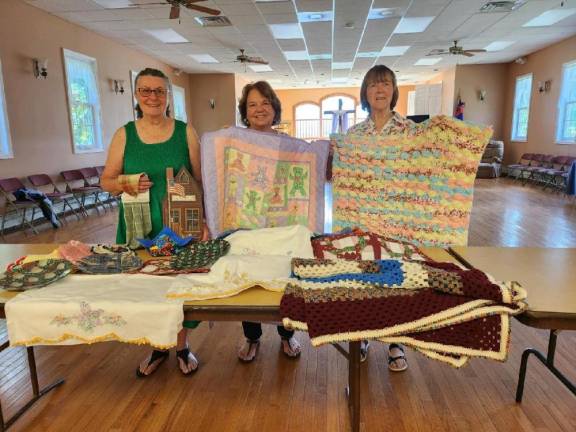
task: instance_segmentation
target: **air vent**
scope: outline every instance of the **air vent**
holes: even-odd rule
[[[490,1],[485,4],[480,8],[480,12],[485,13],[497,13],[510,12],[515,10],[522,6],[527,0],[517,0],[515,1]]]
[[[195,17],[195,20],[205,27],[215,27],[232,26],[231,21],[225,16],[203,16],[199,17]]]

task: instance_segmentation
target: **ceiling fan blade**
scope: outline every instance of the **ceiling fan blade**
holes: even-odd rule
[[[261,58],[248,58],[248,61],[251,63],[261,64],[265,65],[269,64],[269,62]]]
[[[487,50],[483,49],[468,49],[463,51],[474,53],[480,53],[487,52]]]
[[[463,51],[459,54],[466,56],[467,57],[473,57],[474,55],[474,54],[467,51]]]
[[[436,50],[434,51],[429,52],[431,53],[426,54],[426,56],[435,56],[447,54],[451,54],[450,53],[449,51]]]
[[[186,7],[189,9],[195,10],[206,13],[210,15],[220,15],[222,11],[206,7],[193,4],[186,4]]]
[[[178,19],[180,16],[180,6],[178,5],[172,5],[170,10],[169,19]]]

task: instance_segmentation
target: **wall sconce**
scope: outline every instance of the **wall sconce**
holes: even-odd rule
[[[514,63],[518,64],[523,65],[527,63],[527,59],[524,57],[520,57],[516,59],[515,58]]]
[[[173,70],[173,74],[177,77],[179,77],[182,73],[183,71],[182,70],[178,68],[174,68]]]
[[[124,89],[124,80],[113,80],[113,88],[115,93],[118,94],[118,93],[123,94],[125,90]]]
[[[486,94],[486,90],[482,89],[478,91],[478,99],[483,102],[484,100],[485,102]]]
[[[540,93],[549,92],[551,88],[551,80],[547,80],[543,82],[538,82],[538,89]]]
[[[209,101],[210,107],[213,111],[215,108],[215,99],[212,98]]]
[[[34,58],[33,61],[33,72],[35,77],[38,78],[42,77],[42,78],[46,79],[48,75],[47,68],[48,59],[40,59]]]

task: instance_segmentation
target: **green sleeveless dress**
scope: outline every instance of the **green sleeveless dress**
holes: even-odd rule
[[[186,123],[176,120],[172,136],[166,141],[153,144],[144,144],[138,136],[134,120],[124,125],[126,137],[123,166],[123,174],[131,174],[146,173],[153,184],[150,190],[150,208],[152,227],[152,232],[147,236],[152,239],[163,229],[162,204],[166,194],[166,168],[172,167],[175,175],[183,166],[192,174],[186,134]],[[116,241],[117,245],[126,243],[126,228],[124,218],[124,209],[120,203]],[[184,321],[184,326],[188,328],[196,328],[200,321]]]

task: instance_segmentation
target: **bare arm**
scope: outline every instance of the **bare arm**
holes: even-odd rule
[[[104,190],[113,194],[119,194],[124,191],[117,178],[123,173],[123,163],[126,140],[126,136],[124,127],[117,129],[114,135],[111,142],[105,167],[101,177],[101,185]],[[149,189],[153,185],[146,176],[142,176],[139,183],[139,191],[143,192]]]

